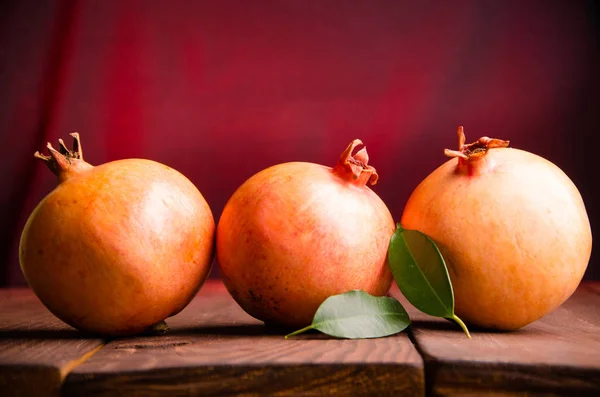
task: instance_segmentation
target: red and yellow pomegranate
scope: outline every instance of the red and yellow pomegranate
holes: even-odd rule
[[[458,127],[459,151],[446,150],[446,154],[452,158],[435,170],[419,184],[410,197],[403,212],[401,223],[404,228],[418,230],[430,236],[438,246],[447,263],[454,291],[456,314],[469,323],[485,327],[507,330],[518,329],[540,318],[562,304],[575,290],[582,278],[590,259],[592,242],[590,224],[582,198],[577,188],[564,172],[548,160],[528,152],[508,147],[509,142],[486,137],[466,146],[463,128]]]
[[[257,173],[240,186],[225,206],[217,228],[217,258],[225,285],[233,297],[247,313],[267,323],[293,327],[303,327],[310,324],[319,305],[329,296],[360,288],[373,295],[384,295],[391,287],[392,277],[387,260],[387,246],[396,226],[384,202],[367,185],[376,183],[378,177],[374,168],[368,165],[368,157],[365,147],[353,155],[353,150],[363,142],[355,139],[343,153],[337,165],[333,168],[312,163],[293,162],[276,165]]]
[[[75,145],[71,152],[60,139],[60,152],[48,144],[49,156],[36,153],[58,177],[59,185],[41,201],[30,216],[22,233],[20,244],[20,262],[23,273],[29,285],[48,309],[63,321],[80,330],[107,335],[121,335],[138,333],[181,311],[189,302],[204,282],[209,272],[213,255],[215,223],[209,206],[199,191],[186,177],[166,165],[143,159],[126,159],[93,166],[83,160],[78,134],[72,134]]]

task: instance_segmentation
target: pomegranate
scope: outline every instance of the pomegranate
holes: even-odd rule
[[[184,176],[168,166],[146,159],[126,159],[93,166],[83,160],[78,134],[73,133],[74,147],[71,152],[60,139],[60,152],[48,144],[49,156],[36,153],[58,177],[59,185],[41,201],[31,214],[22,233],[20,244],[20,264],[28,284],[47,308],[60,319],[79,330],[106,335],[121,335],[138,333],[181,311],[193,297],[208,275],[214,251],[214,220],[209,206],[197,188]]]
[[[395,227],[392,216],[383,201],[366,184],[376,184],[378,177],[375,169],[368,165],[368,154],[364,147],[353,156],[352,152],[363,143],[357,139],[349,145],[334,168],[307,162],[291,162],[272,166],[252,176],[237,189],[226,204],[217,227],[217,258],[225,285],[232,296],[247,313],[269,324],[291,327],[303,327],[309,325],[319,305],[329,296],[357,289],[379,296],[386,294],[392,284],[392,275],[387,260],[387,248]]]
[[[401,225],[407,229],[416,229],[428,235],[438,246],[447,263],[454,291],[456,313],[469,323],[488,328],[512,330],[522,327],[540,318],[562,304],[575,290],[582,278],[590,259],[592,240],[590,224],[582,198],[577,188],[561,169],[546,159],[528,152],[508,147],[508,141],[484,137],[466,146],[463,128],[458,127],[459,151],[444,151],[451,159],[435,170],[418,185],[407,202],[401,220]]]

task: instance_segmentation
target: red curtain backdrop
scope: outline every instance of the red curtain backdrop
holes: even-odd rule
[[[351,139],[362,138],[381,177],[375,188],[398,220],[410,192],[430,172],[445,160],[443,148],[456,148],[455,127],[464,124],[468,142],[485,135],[511,140],[512,146],[535,152],[560,166],[575,182],[584,197],[594,233],[600,224],[598,176],[592,168],[595,158],[594,138],[600,131],[598,9],[594,1],[360,1],[356,0],[322,1],[185,1],[117,0],[95,1],[3,0],[0,10],[0,130],[2,169],[0,176],[0,285],[24,285],[18,262],[18,240],[25,221],[35,206],[55,185],[54,176],[31,154],[73,131],[80,132],[87,161],[96,164],[127,157],[143,157],[162,162],[186,174],[204,194],[217,220],[228,198],[243,181],[262,168],[281,162],[301,160],[333,165]],[[585,277],[600,279],[597,251]]]

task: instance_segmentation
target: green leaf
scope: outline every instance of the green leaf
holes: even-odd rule
[[[318,330],[330,336],[353,339],[362,338],[374,338],[388,336],[402,331],[410,325],[409,315],[398,301],[390,297],[376,297],[360,290],[353,290],[343,294],[335,295],[328,298],[321,304],[315,314],[311,325],[287,335],[286,339],[312,329]]]
[[[421,311],[432,316],[441,317],[453,320],[458,323],[470,339],[470,335],[466,326],[454,313],[454,297],[451,282],[443,256],[434,242],[426,235],[416,230],[406,230],[398,223],[397,228],[391,239],[388,251],[388,256],[393,275],[402,293],[412,305]]]

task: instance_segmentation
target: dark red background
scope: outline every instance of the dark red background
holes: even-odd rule
[[[598,178],[592,167],[597,157],[594,139],[600,130],[598,9],[593,1],[209,1],[3,1],[0,10],[0,136],[2,149],[0,251],[0,284],[24,284],[17,260],[18,237],[31,210],[56,184],[53,175],[39,162],[33,160],[32,153],[75,130],[81,133],[86,159],[94,164],[127,157],[145,157],[168,164],[188,176],[202,190],[217,219],[227,199],[247,177],[272,164],[296,160],[333,164],[347,144],[356,137],[363,139],[381,179],[376,188],[397,220],[415,185],[444,160],[443,148],[456,148],[455,129],[464,124],[469,142],[485,135],[511,140],[512,146],[535,152],[559,165],[574,181],[583,195],[594,231],[598,229]],[[585,277],[600,279],[599,265],[591,264]]]

